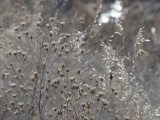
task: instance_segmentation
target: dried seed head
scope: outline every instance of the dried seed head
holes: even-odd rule
[[[24,57],[26,56],[26,52],[22,52],[21,54],[23,58]]]
[[[34,39],[33,38],[32,34],[30,37],[30,40]]]
[[[17,38],[21,40],[21,35],[18,35]]]
[[[33,75],[31,75],[30,78],[31,81],[35,81],[35,76]]]
[[[62,72],[60,73],[61,77],[64,77],[64,74]]]
[[[50,28],[50,25],[48,24],[45,25],[47,26],[45,27]]]
[[[65,65],[63,62],[61,65],[62,69],[64,69]]]
[[[11,82],[10,87],[15,88],[16,87],[16,83],[12,83]]]
[[[54,22],[54,17],[48,19],[52,22]]]
[[[35,78],[38,76],[38,72],[34,72],[33,74]]]
[[[62,111],[60,110],[58,110],[57,113],[58,115],[62,115]]]
[[[36,23],[37,26],[40,26],[41,24],[40,20],[39,22],[38,20]]]
[[[22,102],[18,102],[18,105],[21,107],[23,107],[24,103]]]
[[[26,22],[24,21],[19,23],[24,27],[26,24]]]
[[[86,51],[84,49],[80,49],[80,50],[82,54]]]
[[[17,71],[20,72],[21,72],[21,68],[17,68]]]
[[[83,108],[86,106],[86,103],[82,102],[81,105]]]
[[[18,27],[19,26],[13,28],[17,33],[18,31]]]
[[[63,84],[64,88],[66,88],[68,86],[65,84]]]
[[[43,67],[46,67],[46,61],[43,61]]]
[[[68,48],[67,50],[66,48],[65,53],[68,54],[69,52]]]
[[[70,34],[68,33],[65,34],[67,39],[68,38],[70,37]]]
[[[89,86],[88,89],[89,89],[91,94],[95,94],[96,88],[96,87]]]
[[[43,47],[45,48],[49,46],[49,43],[45,42],[42,44],[42,48]]]
[[[108,109],[109,114],[111,112],[113,111],[110,109]]]
[[[119,120],[119,116],[115,116],[115,120]]]
[[[116,95],[118,95],[118,92],[116,91],[113,93]]]
[[[97,97],[101,97],[106,94],[103,92],[98,92],[97,95]]]
[[[68,92],[68,95],[71,96],[73,94],[70,92]]]
[[[105,106],[109,104],[109,102],[105,99],[101,99],[102,105]]]
[[[23,78],[24,76],[24,74],[20,74],[20,77]]]
[[[67,104],[63,104],[63,108],[66,109],[67,108]]]
[[[103,77],[99,77],[100,81],[104,81],[104,78]]]
[[[115,88],[110,89],[113,91],[111,92],[115,92]]]
[[[17,97],[17,93],[13,93],[12,95],[14,99],[15,98]]]
[[[12,51],[12,54],[16,56],[17,56],[17,51]]]
[[[53,31],[50,31],[49,34],[51,37],[53,35]]]
[[[61,22],[60,23],[60,24],[62,28],[65,24],[65,22],[63,21]]]
[[[67,74],[70,70],[68,67],[66,70]]]
[[[75,71],[79,74],[81,74],[81,73],[80,69],[78,69]]]
[[[24,33],[27,37],[28,35],[28,31],[24,31]]]
[[[19,76],[15,75],[14,77],[18,80],[20,79]]]
[[[51,43],[53,47],[54,46],[56,45],[56,41],[52,41]]]
[[[124,120],[129,120],[129,117],[125,117]]]
[[[9,41],[10,46],[12,43],[12,41]]]
[[[79,85],[77,84],[73,84],[72,87],[72,89],[74,89],[78,90],[79,89]]]
[[[75,79],[75,77],[73,76],[69,78],[72,83]]]

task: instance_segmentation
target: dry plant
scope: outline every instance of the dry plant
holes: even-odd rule
[[[7,30],[1,30],[0,37],[1,35],[1,49],[0,68],[1,72],[0,109],[0,119],[3,120],[105,120],[150,120],[157,119],[153,117],[154,110],[151,105],[148,97],[146,91],[143,90],[143,86],[138,83],[138,77],[132,73],[128,73],[125,69],[125,56],[119,56],[109,43],[105,43],[101,41],[102,52],[97,48],[91,48],[87,45],[93,40],[92,33],[98,32],[97,16],[95,18],[93,24],[87,27],[84,31],[79,31],[66,17],[66,20],[62,20],[58,18],[58,11],[53,18],[51,16],[46,24],[42,17],[37,17],[36,21],[28,22],[29,16],[26,18],[9,32],[14,33],[13,38],[7,37]],[[136,46],[139,42],[135,42],[136,55],[132,56],[136,58],[139,53]],[[79,24],[84,25],[84,19],[81,17]],[[100,10],[99,8],[97,14],[99,14]]]

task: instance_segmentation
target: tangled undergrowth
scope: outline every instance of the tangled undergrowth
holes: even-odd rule
[[[118,55],[116,49],[115,51],[110,43],[105,42],[99,38],[101,49],[90,46],[93,38],[94,40],[98,30],[97,17],[101,7],[101,3],[99,8],[93,24],[87,26],[85,30],[81,31],[75,28],[71,21],[67,19],[65,20],[59,19],[58,12],[45,23],[42,17],[37,17],[36,21],[29,21],[29,16],[25,16],[23,21],[11,30],[10,33],[14,33],[12,38],[8,37],[7,30],[1,30],[0,37],[1,35],[1,52],[2,54],[0,60],[1,63],[0,68],[1,72],[0,109],[0,119],[5,120],[81,120],[151,120],[155,119],[155,111],[152,107],[150,99],[147,94],[143,89],[143,85],[139,84],[138,80],[140,79],[135,72],[134,64],[137,58],[140,53],[146,53],[143,50],[136,47],[143,42],[148,42],[148,40],[144,39],[142,35],[143,29],[140,29],[134,46],[133,55],[128,57]],[[126,58],[133,62],[132,72],[128,73],[125,69],[125,64]],[[84,18],[80,18],[79,26],[84,25]]]

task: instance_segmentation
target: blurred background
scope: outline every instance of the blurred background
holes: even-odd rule
[[[102,0],[102,5],[99,0],[44,0],[0,0],[0,27],[1,31],[4,29],[9,31],[11,29],[20,22],[25,20],[29,16],[28,21],[35,21],[38,15],[43,18],[44,23],[47,23],[49,17],[53,17],[57,13],[59,20],[66,20],[70,21],[74,24],[73,28],[75,28],[81,31],[84,30],[95,22],[98,27],[96,27],[96,31],[95,39],[89,42],[90,47],[95,47],[101,49],[99,43],[101,38],[105,43],[110,43],[120,56],[124,57],[129,57],[133,56],[134,45],[136,41],[139,30],[143,27],[143,35],[144,39],[149,39],[151,42],[144,42],[139,45],[137,49],[142,49],[147,53],[143,54],[143,53],[136,59],[135,64],[135,74],[140,78],[138,82],[141,83],[152,101],[152,105],[160,105],[160,68],[160,0]],[[132,61],[128,60],[126,63],[126,71],[130,72],[133,66]],[[84,20],[83,24],[79,21]],[[97,12],[100,7],[102,8]],[[96,14],[98,16],[95,18]]]

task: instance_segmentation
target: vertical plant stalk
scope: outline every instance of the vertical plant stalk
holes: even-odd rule
[[[69,110],[68,103],[69,105],[68,99],[69,101],[68,96],[68,83],[69,85],[68,81],[69,83],[68,76],[68,72],[70,71],[67,71],[67,120],[69,120]]]

